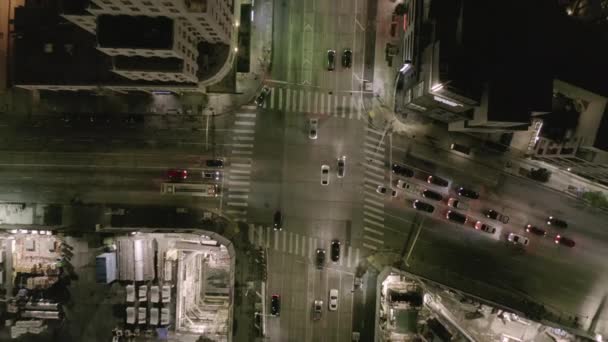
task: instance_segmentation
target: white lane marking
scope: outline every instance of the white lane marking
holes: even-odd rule
[[[230,206],[243,207],[247,207],[248,205],[247,203],[239,202],[227,202],[227,205]]]
[[[380,158],[383,160],[385,157],[384,153],[375,152],[375,151],[368,149],[364,149],[365,153],[367,157],[373,157]]]
[[[233,136],[233,140],[240,141],[253,141],[254,139],[254,137],[242,136],[235,136],[237,135]]]
[[[256,117],[256,113],[236,113],[236,116],[239,117],[251,117],[255,118]]]
[[[374,133],[381,136],[383,133],[382,131],[378,131],[366,126],[365,129],[365,131],[372,133]]]
[[[384,221],[384,217],[379,215],[374,214],[370,212],[364,212],[364,216],[371,217],[373,219],[379,220],[380,221]]]
[[[384,228],[384,223],[380,222],[378,222],[365,218],[364,217],[363,221],[371,225],[374,225],[379,227]]]
[[[239,148],[252,148],[255,146],[252,144],[245,144],[235,143],[231,145],[231,146]]]
[[[290,254],[293,254],[293,238],[294,234],[291,232],[289,232],[289,245],[288,250]]]
[[[381,231],[380,231],[367,227],[363,227],[364,231],[367,231],[375,234],[381,236],[382,236],[385,234]]]
[[[382,167],[378,167],[380,166],[372,165],[371,163],[367,163],[366,162],[365,167],[369,169],[373,169],[381,172],[383,172],[386,170]]]
[[[230,199],[248,199],[248,195],[241,195],[233,194],[229,194],[228,197]]]
[[[382,202],[380,203],[370,198],[365,198],[364,201],[369,203],[372,204],[379,206],[382,206],[380,207],[384,208],[384,203]]]
[[[376,144],[372,144],[372,143],[366,141],[365,143],[364,141],[364,146],[366,146],[370,148],[375,151],[380,151],[384,152],[385,150],[385,148]]]
[[[232,167],[247,168],[251,168],[251,164],[236,163],[232,163],[231,165]]]
[[[249,151],[235,150],[230,151],[234,154],[239,154],[252,155],[253,153],[253,151]]]
[[[254,232],[255,226],[253,224],[249,224],[248,234],[249,240],[250,243],[253,244],[255,243],[254,235],[255,231]]]
[[[229,186],[237,185],[248,186],[250,185],[250,182],[242,181],[230,181],[228,182]]]
[[[255,126],[255,122],[245,121],[237,121],[236,120],[235,125],[244,126]]]
[[[237,134],[254,134],[255,132],[255,130],[245,129],[233,129],[233,132]]]
[[[229,193],[242,192],[250,192],[250,189],[245,187],[230,187],[228,190]]]
[[[368,240],[375,242],[379,244],[383,244],[383,241],[379,239],[371,237],[366,235],[362,238]]]
[[[374,171],[365,169],[365,175],[366,177],[375,178],[381,180],[380,182],[384,182],[384,174],[382,173],[378,173]]]
[[[382,214],[384,214],[384,211],[381,209],[365,204],[364,205],[364,209],[367,210],[373,211]]]
[[[349,245],[347,250],[347,254],[348,254],[346,267],[350,268],[351,266],[352,249],[352,246]]]
[[[362,246],[372,250],[377,250],[377,247],[376,247],[372,245],[370,245],[366,243],[362,243]]]
[[[231,174],[230,177],[231,182],[233,180],[237,181],[240,180],[250,180],[250,175],[235,175]]]
[[[243,210],[238,210],[228,209],[224,211],[228,214],[237,215],[243,215],[247,214],[247,211]]]
[[[233,169],[232,168],[231,173],[246,174],[250,174],[251,172],[251,170],[243,170],[237,169]]]

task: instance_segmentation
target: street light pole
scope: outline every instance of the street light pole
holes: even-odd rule
[[[407,267],[410,267],[408,261],[413,251],[418,238],[420,233],[421,232],[424,220],[424,218],[423,216],[419,224],[418,225],[418,229],[414,240],[406,257],[404,262]]]

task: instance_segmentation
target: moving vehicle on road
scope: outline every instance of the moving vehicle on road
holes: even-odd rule
[[[491,234],[493,234],[496,232],[496,228],[487,224],[480,222],[482,221],[477,221],[475,225],[475,229],[478,230]]]
[[[330,253],[330,257],[333,262],[338,262],[340,257],[341,244],[339,240],[335,239],[336,240],[332,240],[331,245]]]
[[[547,219],[547,225],[549,225],[564,229],[568,227],[568,225],[565,221],[552,216],[549,216]]]
[[[161,194],[180,195],[194,196],[203,197],[217,197],[220,191],[218,184],[200,183],[161,183]]]
[[[256,97],[255,102],[258,107],[262,107],[264,104],[266,99],[270,93],[270,89],[267,87],[263,87],[261,93]]]
[[[429,213],[433,213],[435,208],[434,207],[433,205],[423,202],[419,200],[414,200],[412,205],[414,209],[421,211],[427,212]]]
[[[342,55],[342,67],[346,68],[350,68],[352,65],[352,51],[349,49],[344,49]]]
[[[319,120],[315,118],[311,118],[310,120],[309,118],[309,138],[315,140],[313,139],[317,139],[318,121]]]
[[[429,175],[427,179],[427,183],[442,187],[447,187],[449,184],[450,183],[446,180],[437,176],[431,175]]]
[[[203,179],[207,180],[216,181],[220,181],[222,177],[222,172],[218,170],[203,170],[201,174]]]
[[[188,175],[188,171],[184,169],[171,169],[167,170],[166,175],[167,179],[172,182],[178,182],[187,179]]]
[[[273,229],[276,231],[281,231],[282,229],[282,214],[280,210],[278,210],[274,213],[273,220]]]
[[[338,289],[332,289],[329,291],[329,295],[328,306],[329,311],[336,311],[338,307],[338,299],[339,293]]]
[[[461,210],[466,210],[469,208],[468,203],[458,199],[454,198],[449,198],[447,203],[449,207],[455,208]]]
[[[427,189],[426,189],[422,191],[421,195],[426,198],[432,200],[437,201],[441,201],[443,198],[443,196],[437,192]]]
[[[315,300],[313,303],[313,320],[320,320],[322,315],[323,300]]]
[[[526,237],[518,234],[513,233],[509,233],[507,237],[507,241],[512,243],[516,245],[521,245],[525,246],[528,245],[529,241],[530,240]]]
[[[335,59],[336,51],[331,49],[327,51],[327,69],[328,71],[332,71],[335,70]]]
[[[488,210],[483,211],[484,215],[488,218],[499,221],[505,224],[507,224],[509,221],[509,217],[492,209],[488,209]]]
[[[529,233],[540,236],[544,236],[548,233],[543,229],[539,228],[530,224],[527,224],[525,227],[526,232]]]
[[[478,199],[480,194],[470,189],[463,187],[459,187],[457,190],[457,194],[460,196],[469,198],[474,199]]]
[[[216,159],[208,159],[205,161],[205,165],[208,167],[217,168],[223,168],[224,166],[224,160],[219,158],[214,158]]]
[[[414,171],[404,166],[394,163],[392,166],[392,173],[393,173],[400,176],[409,178],[414,176]]]
[[[564,236],[558,234],[553,241],[557,244],[563,245],[571,248],[575,246],[575,242],[571,239]]]
[[[325,261],[326,252],[325,249],[318,248],[316,251],[316,263],[317,269],[321,269],[324,267]]]
[[[321,185],[326,186],[329,184],[329,175],[330,167],[327,165],[322,165],[321,170]]]
[[[280,316],[280,295],[277,294],[273,294],[271,297],[271,307],[270,311],[271,315],[276,316]]]
[[[337,165],[337,177],[340,178],[344,177],[345,173],[345,161],[346,157],[345,156],[341,156],[343,157],[338,158]]]
[[[379,185],[376,190],[377,193],[384,195],[388,193],[388,189],[387,187],[383,185]],[[397,191],[394,189],[390,189],[390,193],[392,197],[396,197],[397,195]]]
[[[455,222],[461,224],[465,224],[468,220],[467,216],[460,213],[454,211],[448,210],[446,214],[446,219],[451,220],[449,221]]]

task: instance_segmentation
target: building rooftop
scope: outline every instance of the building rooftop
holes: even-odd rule
[[[94,36],[62,18],[56,13],[45,9],[18,7],[15,12],[15,25],[16,31],[15,50],[14,84],[19,85],[118,85],[122,86],[139,85],[184,85],[184,83],[168,82],[133,81],[122,77],[112,72],[112,58],[97,50]]]
[[[100,47],[143,49],[173,49],[173,20],[165,17],[128,16],[124,15],[117,16],[102,15],[97,18],[97,37]]]
[[[114,59],[114,67],[121,70],[157,71],[160,72],[182,72],[184,61],[178,58],[145,57],[137,56],[116,56]]]

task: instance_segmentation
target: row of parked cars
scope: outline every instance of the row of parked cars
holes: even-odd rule
[[[465,198],[474,200],[479,199],[479,193],[468,188],[462,187],[458,187],[454,190],[459,197],[451,197],[447,200],[447,204],[450,209],[446,213],[445,218],[449,221],[464,225],[469,222],[469,218],[466,214],[452,209],[465,211],[469,208],[468,203],[460,198]],[[397,189],[404,189],[413,193],[419,195],[428,200],[437,202],[443,200],[443,195],[433,190],[421,188],[406,182],[401,179],[396,179],[395,184]],[[506,225],[509,221],[509,217],[493,209],[485,209],[482,214],[488,219],[498,221]],[[410,178],[414,176],[414,171],[402,165],[396,164],[392,164],[392,172],[398,176]],[[518,245],[527,246],[530,240],[524,235],[511,232],[507,236],[507,241]],[[431,213],[435,212],[435,206],[429,203],[417,199],[412,202],[413,208],[420,211]],[[477,220],[474,225],[474,229],[491,234],[496,233],[497,229],[493,225]],[[546,225],[564,229],[568,227],[568,222],[550,215],[546,220]],[[531,234],[543,237],[547,235],[547,231],[532,224],[527,224],[524,228],[525,232]],[[554,237],[554,243],[570,247],[575,247],[575,242],[571,239],[560,234],[556,234]],[[448,187],[449,181],[429,174],[426,178],[427,183],[442,187]],[[396,197],[398,192],[395,188],[388,191],[386,187],[382,185],[378,187],[377,192],[382,194],[390,192],[391,196]]]

